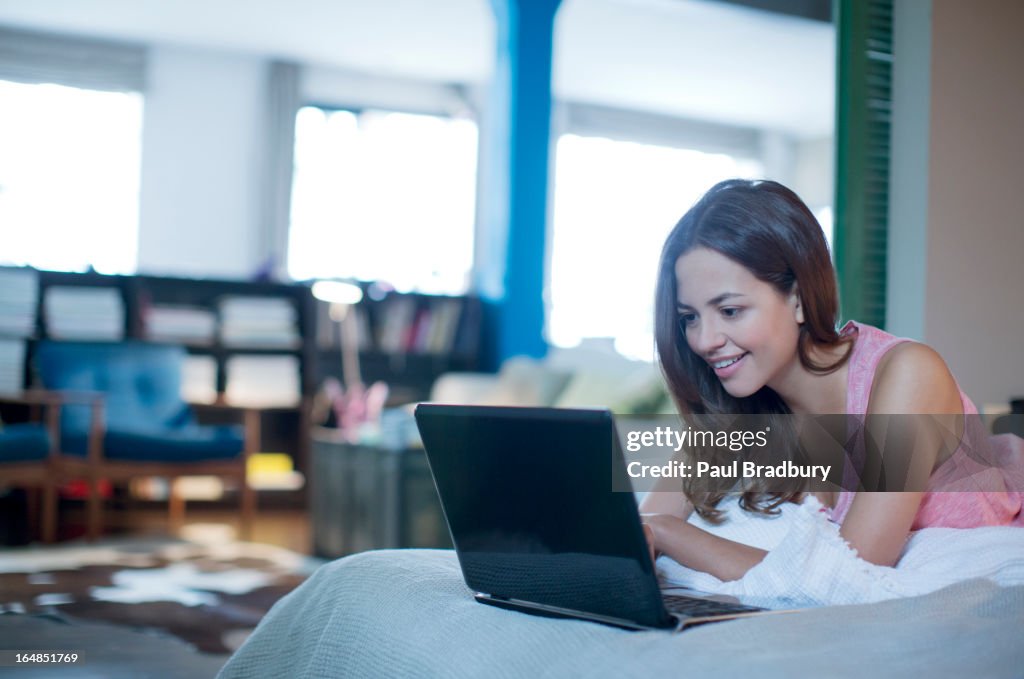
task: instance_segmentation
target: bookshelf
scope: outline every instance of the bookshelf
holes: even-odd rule
[[[316,388],[316,354],[311,343],[316,331],[313,301],[308,285],[209,279],[191,279],[140,275],[129,278],[130,295],[135,301],[131,337],[182,344],[193,357],[208,357],[215,369],[214,391],[218,400],[230,402],[244,402],[237,397],[231,400],[232,363],[242,359],[284,359],[294,365],[293,388],[275,394],[255,395],[245,404],[275,406],[295,404],[314,393]]]
[[[378,380],[386,382],[390,387],[389,405],[397,405],[426,399],[435,379],[445,372],[478,370],[480,365],[482,302],[474,295],[452,296],[394,292],[381,289],[372,283],[361,284],[364,298],[352,308],[358,329],[360,366],[363,381],[368,384]],[[340,351],[342,332],[339,323],[331,317],[330,303],[315,301],[317,312],[317,334],[316,347],[320,380],[330,376],[345,380]]]
[[[329,304],[314,299],[309,284],[45,271],[22,267],[0,267],[0,391],[13,391],[36,384],[31,368],[34,347],[40,339],[110,341],[137,340],[179,344],[189,352],[184,376],[186,399],[195,403],[216,402],[262,408],[263,450],[288,454],[303,475],[309,470],[312,400],[320,384],[328,375],[343,379],[340,324],[330,318]],[[390,386],[389,406],[425,399],[437,377],[446,372],[480,369],[481,301],[475,296],[444,296],[396,292],[374,283],[360,283],[364,299],[353,308],[358,324],[362,378],[368,384],[381,379]]]
[[[0,389],[9,392],[38,385],[31,367],[34,350],[39,340],[115,342],[133,340],[178,344],[187,350],[183,389],[186,399],[195,403],[224,403],[261,408],[262,449],[287,454],[301,473],[306,471],[309,454],[309,410],[316,387],[315,311],[308,285],[149,276],[132,276],[48,271],[0,266]],[[207,419],[217,421],[231,416],[201,409]]]

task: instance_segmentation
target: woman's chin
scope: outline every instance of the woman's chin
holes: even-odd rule
[[[748,397],[754,394],[760,389],[760,385],[754,385],[745,382],[729,381],[723,381],[722,384],[725,391],[735,398],[740,399]]]

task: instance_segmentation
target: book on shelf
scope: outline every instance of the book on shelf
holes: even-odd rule
[[[185,357],[182,370],[181,396],[187,403],[213,404],[217,399],[217,362],[212,356],[189,355]]]
[[[382,318],[378,328],[377,346],[384,353],[399,353],[407,350],[407,345],[411,327],[414,322],[416,313],[416,306],[414,298],[392,296],[383,301],[381,305]]]
[[[276,406],[293,407],[301,401],[300,368],[299,358],[292,356],[249,356],[241,355],[229,358],[226,362],[226,400],[233,405],[256,407],[269,407]]]
[[[33,269],[25,268],[0,269],[0,336],[15,337],[27,337],[34,334],[36,322],[36,312],[39,291],[38,272]]]
[[[479,352],[482,320],[482,307],[478,300],[476,302],[468,301],[461,307],[459,316],[452,330],[452,336],[450,352],[453,356],[464,357],[474,357]]]
[[[25,373],[26,344],[24,340],[13,338],[0,338],[0,393],[15,393],[21,391],[24,385]]]
[[[422,349],[425,353],[442,354],[450,353],[454,348],[456,333],[463,306],[462,301],[457,299],[438,299],[432,305],[432,322],[426,344]]]
[[[377,344],[381,351],[388,353],[448,354],[455,350],[457,338],[463,315],[464,299],[444,297],[417,299],[410,297],[394,297],[382,302],[378,327]]]
[[[281,297],[261,296],[225,295],[220,298],[219,305],[222,320],[236,321],[273,321],[283,324],[294,323],[296,319],[296,310],[289,300]]]
[[[44,315],[48,336],[54,339],[75,340],[116,341],[124,339],[125,321],[125,309],[120,289],[113,287],[94,287],[51,286],[45,290],[44,305]]]
[[[422,353],[427,341],[430,331],[432,319],[431,310],[426,307],[422,307],[416,310],[413,321],[407,330],[404,345],[405,350],[418,353]]]
[[[155,305],[147,308],[144,314],[143,322],[145,335],[149,340],[200,346],[208,346],[214,344],[217,334],[217,317],[213,311],[198,307],[162,305]]]
[[[277,297],[257,296],[225,296],[219,301],[221,343],[226,347],[245,348],[295,349],[302,345],[298,330],[296,310],[289,300]]]

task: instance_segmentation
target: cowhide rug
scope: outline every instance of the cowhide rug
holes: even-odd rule
[[[141,629],[165,631],[182,639],[203,653],[224,654],[235,651],[276,601],[296,587],[322,562],[278,547],[240,542],[209,544],[171,540],[123,540],[0,550],[0,613],[48,613]]]

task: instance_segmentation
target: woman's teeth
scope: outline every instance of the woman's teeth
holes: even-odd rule
[[[744,354],[728,360],[716,362],[712,364],[715,369],[721,369],[729,366],[741,359],[746,354]]]

